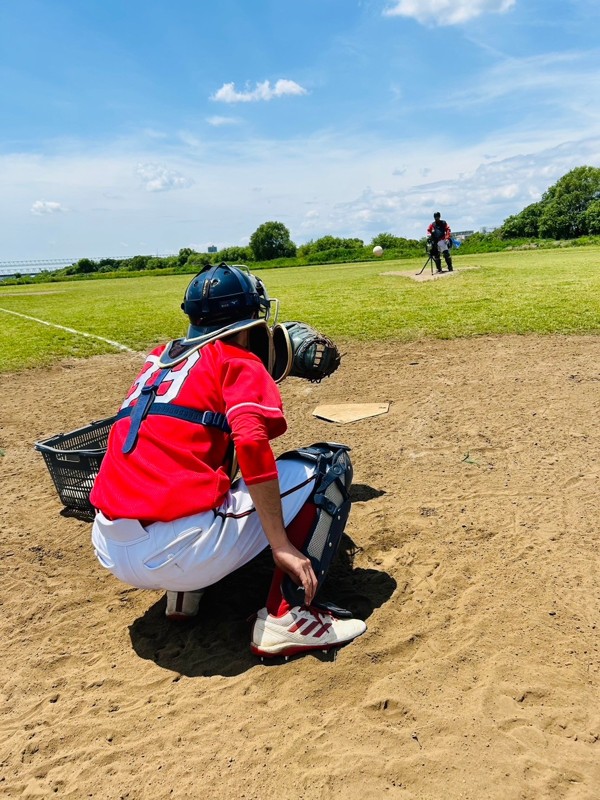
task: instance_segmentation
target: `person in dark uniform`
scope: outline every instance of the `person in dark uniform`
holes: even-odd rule
[[[432,254],[438,274],[442,272],[441,259],[442,254],[449,272],[453,271],[452,260],[450,254],[450,249],[452,246],[451,229],[445,220],[441,219],[441,215],[439,211],[434,212],[434,221],[427,227],[427,235],[432,247]]]

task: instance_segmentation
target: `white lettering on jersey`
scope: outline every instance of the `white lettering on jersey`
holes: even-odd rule
[[[158,394],[154,402],[161,403],[168,403],[177,397],[190,371],[200,357],[200,351],[195,351],[185,360],[169,371],[161,383],[161,393],[166,384],[168,388],[164,394]]]
[[[149,382],[150,382],[153,375],[160,370],[158,363],[158,356],[153,355],[149,355],[146,363],[146,367],[135,380],[131,388],[130,393],[123,402],[121,408],[125,408],[132,404],[140,395],[143,387]]]
[[[164,392],[156,396],[154,402],[167,403],[177,397],[191,369],[200,357],[200,351],[195,351],[186,359],[171,369],[162,381],[159,391]],[[161,371],[158,355],[149,355],[146,367],[135,381],[131,388],[130,393],[123,402],[121,408],[126,408],[139,398],[143,388],[155,380],[156,373]],[[167,387],[166,393],[163,388]]]

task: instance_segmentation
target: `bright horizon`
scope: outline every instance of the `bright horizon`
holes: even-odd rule
[[[0,152],[1,262],[164,253],[245,244],[255,229],[266,220],[283,221],[296,245],[326,235],[371,239],[381,231],[419,240],[437,209],[455,231],[491,229],[535,200],[560,177],[578,165],[600,166],[600,63],[599,54],[600,4],[595,0],[306,0],[259,0],[252,4],[223,0],[218,4],[157,0],[90,0],[84,4],[69,0],[26,0],[0,7],[0,69],[3,118]]]

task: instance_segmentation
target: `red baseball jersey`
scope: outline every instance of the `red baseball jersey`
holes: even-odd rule
[[[286,426],[279,389],[258,357],[243,348],[228,342],[218,340],[206,345],[172,368],[161,381],[153,405],[165,403],[224,414],[231,432],[173,417],[150,413],[140,425],[136,446],[130,453],[124,453],[123,448],[131,423],[131,418],[118,419],[111,428],[107,450],[90,496],[92,504],[110,519],[127,518],[148,521],[169,521],[220,506],[230,487],[227,462],[229,445],[233,439],[241,473],[249,485],[278,477],[275,461],[269,441],[285,432]],[[165,348],[163,344],[152,351],[122,404],[121,410],[136,404],[144,386],[152,384],[161,370],[158,359]]]
[[[451,238],[451,229],[445,220],[440,220],[430,224],[427,229],[427,236],[434,236],[437,242],[443,239],[448,240]]]

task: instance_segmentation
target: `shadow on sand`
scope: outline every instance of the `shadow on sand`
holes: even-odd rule
[[[130,626],[130,636],[134,650],[141,658],[154,661],[158,666],[189,677],[222,675],[235,676],[261,663],[250,651],[249,644],[252,617],[264,604],[273,572],[273,562],[268,549],[251,562],[207,589],[202,599],[198,617],[189,623],[171,624],[164,617],[165,597],[158,601]],[[397,586],[395,581],[387,572],[371,569],[354,568],[353,563],[357,547],[345,533],[340,543],[338,554],[320,594],[320,599],[329,600],[352,611],[354,616],[367,620],[374,610],[388,601]],[[309,655],[302,656],[327,661],[335,660],[335,651],[315,651]],[[378,496],[383,493],[361,485],[358,493],[361,499]],[[265,660],[265,663],[281,664],[282,659]]]

